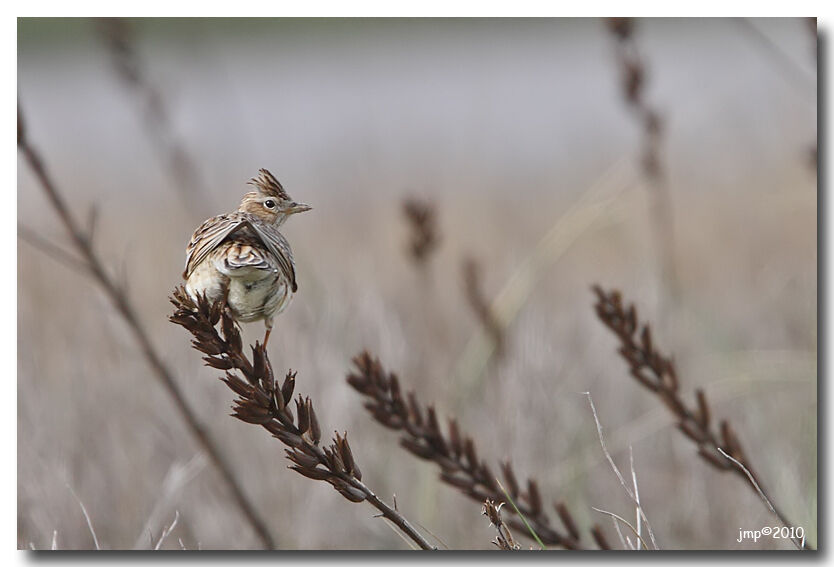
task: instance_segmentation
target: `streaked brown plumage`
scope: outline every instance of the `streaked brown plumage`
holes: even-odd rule
[[[227,303],[237,321],[248,322],[264,319],[266,327],[264,343],[268,341],[274,316],[284,310],[298,288],[290,244],[277,229],[290,215],[309,210],[310,206],[294,202],[274,176],[265,169],[260,169],[259,176],[249,181],[257,190],[245,194],[237,211],[207,219],[193,234],[186,251],[186,261],[183,276],[186,281],[186,289],[192,297],[205,293],[210,301],[221,300],[225,294]]]

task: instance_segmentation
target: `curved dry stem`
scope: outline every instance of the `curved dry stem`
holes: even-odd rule
[[[575,522],[564,504],[560,502],[553,504],[564,527],[564,531],[551,524],[535,479],[529,478],[523,491],[510,463],[505,461],[499,465],[507,488],[505,495],[498,480],[487,463],[479,458],[473,439],[462,432],[455,419],[448,419],[448,433],[442,432],[436,410],[430,405],[424,410],[413,391],[403,395],[397,375],[385,371],[380,362],[366,351],[352,359],[356,368],[347,377],[348,383],[366,398],[364,406],[376,421],[388,428],[401,432],[400,446],[419,458],[431,461],[440,466],[440,480],[480,503],[488,499],[498,502],[507,502],[509,498],[517,507],[519,515],[508,519],[507,523],[527,537],[535,533],[541,544],[576,549],[584,548]],[[609,549],[599,526],[593,527],[592,534],[600,549]],[[529,524],[530,532],[519,516],[523,516]]]
[[[588,399],[595,423],[601,448],[609,464],[626,492],[630,498],[635,504],[638,515],[645,523],[655,549],[659,549],[649,522],[640,504],[638,495],[630,489],[620,471],[614,462],[612,457],[606,446],[601,425],[590,392],[584,392]],[[635,529],[635,533],[640,534]],[[635,480],[635,489],[636,487],[636,478]]]
[[[607,515],[624,524],[631,530],[641,543],[643,545],[644,549],[649,550],[649,548],[644,540],[635,527],[629,522],[620,516],[614,513],[593,507],[592,508],[593,510],[603,514]]]
[[[713,425],[713,414],[703,390],[696,390],[696,404],[688,405],[681,395],[674,360],[658,352],[650,327],[647,323],[641,325],[634,305],[625,306],[619,291],[613,290],[606,292],[595,284],[592,288],[598,299],[594,306],[598,317],[617,337],[621,345],[618,352],[629,365],[631,376],[646,388],[653,392],[677,418],[679,430],[698,446],[698,453],[705,461],[718,470],[736,472],[759,495],[766,494],[748,459],[737,434],[727,420],[721,420],[717,432]],[[766,496],[763,500],[778,519],[785,525],[793,525],[778,508],[771,504],[772,499]],[[802,549],[811,549],[807,544]]]
[[[182,286],[175,289],[170,300],[176,309],[170,320],[188,330],[194,338],[192,346],[205,355],[203,359],[208,366],[225,371],[222,381],[237,395],[233,407],[233,416],[247,423],[261,426],[288,447],[285,451],[287,458],[293,463],[289,468],[310,479],[327,482],[344,497],[353,503],[367,501],[406,536],[424,550],[436,549],[400,512],[383,501],[362,482],[362,473],[354,458],[346,433],[337,433],[329,446],[321,447],[321,428],[310,398],[299,395],[295,400],[295,412],[292,408],[296,372],[288,371],[281,385],[276,381],[265,346],[258,341],[251,348],[251,358],[245,354],[240,331],[230,311],[220,302],[210,303],[204,295],[193,300]]]
[[[90,233],[82,229],[81,225],[71,213],[52,178],[48,173],[40,155],[30,143],[27,137],[20,109],[18,107],[18,148],[69,234],[72,243],[80,255],[90,275],[111,301],[133,335],[144,357],[157,378],[171,398],[179,414],[198,443],[208,455],[232,495],[235,502],[266,548],[273,549],[276,544],[265,523],[246,496],[232,472],[231,467],[186,400],[172,373],[154,347],[134,308],[123,289],[108,274],[101,259],[95,251]]]

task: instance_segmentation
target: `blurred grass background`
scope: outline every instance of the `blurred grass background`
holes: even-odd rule
[[[507,356],[465,389],[455,377],[460,357],[479,325],[464,299],[461,260],[470,254],[481,262],[486,293],[497,294],[548,230],[616,163],[637,163],[641,133],[622,99],[612,39],[600,20],[374,20],[306,19],[130,20],[136,51],[169,109],[170,126],[199,168],[200,196],[184,202],[146,132],[141,102],[119,79],[92,20],[18,19],[18,85],[28,130],[77,214],[98,208],[97,248],[121,277],[159,348],[284,549],[400,549],[406,546],[367,506],[349,504],[326,486],[286,470],[282,448],[266,434],[229,418],[230,393],[199,360],[183,330],[168,323],[168,294],[180,280],[186,240],[204,217],[233,209],[259,166],[273,170],[293,197],[313,205],[315,211],[292,219],[285,228],[296,258],[300,289],[292,305],[277,321],[269,346],[274,366],[298,369],[298,390],[312,396],[324,430],[347,430],[368,485],[456,549],[488,549],[493,535],[478,506],[439,482],[434,467],[399,450],[396,435],[373,424],[344,380],[351,356],[367,347],[444,416],[455,414],[490,462],[510,458],[519,474],[536,476],[545,500],[564,499],[582,527],[598,521],[615,543],[614,529],[591,505],[632,517],[627,498],[603,458],[583,391],[591,391],[613,455],[624,468],[632,447],[643,506],[663,549],[754,549],[790,546],[785,541],[736,542],[739,530],[775,524],[753,492],[703,463],[657,400],[630,379],[612,337],[594,317],[590,283],[620,288],[648,321],[660,321],[657,255],[649,224],[647,188],[635,165],[606,183],[618,196],[542,274],[507,331]],[[666,123],[663,151],[673,201],[682,298],[657,342],[675,357],[684,392],[704,387],[717,417],[730,417],[772,497],[816,544],[817,175],[807,156],[816,139],[816,78],[812,37],[802,19],[752,20],[800,72],[788,78],[767,50],[732,20],[638,20],[636,37],[649,71],[646,97],[662,112]],[[18,240],[18,544],[47,548],[56,529],[60,548],[91,548],[92,541],[72,489],[86,505],[100,541],[108,548],[149,547],[149,531],[157,535],[179,510],[180,524],[165,546],[210,549],[257,549],[258,543],[198,450],[110,305],[89,280]],[[442,242],[424,278],[409,261],[401,202],[408,194],[430,199],[438,206]],[[60,244],[66,236],[27,168],[18,161],[18,224]],[[262,336],[262,324],[245,327],[251,341]]]

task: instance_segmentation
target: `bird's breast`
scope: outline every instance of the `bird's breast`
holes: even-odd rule
[[[228,303],[239,320],[246,322],[271,317],[280,312],[286,307],[292,294],[284,278],[277,271],[259,279],[250,278],[230,278],[229,286]]]

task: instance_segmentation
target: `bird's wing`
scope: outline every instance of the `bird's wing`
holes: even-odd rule
[[[206,220],[193,234],[186,250],[186,260],[183,276],[186,280],[193,271],[226,237],[246,223],[246,219],[239,213],[234,213],[217,216]]]
[[[248,223],[258,237],[266,246],[278,262],[280,268],[290,283],[291,289],[293,293],[297,291],[297,285],[294,265],[291,248],[285,237],[273,226],[262,222],[255,221]]]
[[[272,271],[274,264],[270,262],[268,249],[259,245],[259,240],[252,238],[249,243],[242,241],[235,241],[224,245],[223,252],[215,261],[215,265],[220,272],[231,277],[248,273],[252,270]]]

